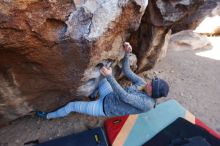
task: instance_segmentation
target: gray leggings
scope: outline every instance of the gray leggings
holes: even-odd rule
[[[76,112],[90,115],[95,116],[105,116],[104,112],[103,111],[103,100],[106,95],[112,92],[113,92],[113,90],[111,86],[106,79],[106,77],[99,82],[98,88],[99,94],[99,99],[95,101],[91,101],[87,102],[83,101],[69,102],[68,104],[61,108],[53,112],[48,113],[47,115],[47,119],[51,119],[56,118],[67,116],[70,112]]]

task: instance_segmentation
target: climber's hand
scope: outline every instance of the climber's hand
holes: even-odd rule
[[[104,76],[107,76],[112,74],[112,68],[111,67],[109,68],[103,67],[100,69],[100,73]]]
[[[123,48],[126,53],[131,53],[132,51],[132,47],[129,42],[125,42],[123,45]]]

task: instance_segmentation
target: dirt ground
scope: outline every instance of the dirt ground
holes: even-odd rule
[[[144,73],[144,76],[151,75],[155,72],[160,77],[168,81],[170,85],[170,91],[169,96],[163,100],[167,100],[172,98],[178,101],[186,108],[212,128],[220,134],[220,87],[218,83],[220,82],[220,60],[203,57],[196,55],[199,51],[204,53],[207,50],[199,50],[195,51],[191,50],[178,50],[169,49],[166,57],[162,61],[157,64],[153,70]],[[19,119],[10,123],[9,125],[0,129],[0,146],[22,146],[26,142],[37,139],[41,142],[58,137],[67,135],[73,133],[75,133],[96,127],[102,126],[104,118],[100,118],[87,116],[74,113],[69,116],[65,118],[53,120],[42,120],[30,115]]]

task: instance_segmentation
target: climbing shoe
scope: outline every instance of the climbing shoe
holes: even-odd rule
[[[48,113],[47,112],[37,111],[36,114],[36,116],[44,119],[47,119],[47,115]]]

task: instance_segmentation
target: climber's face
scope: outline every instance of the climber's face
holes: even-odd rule
[[[148,82],[145,86],[145,88],[144,89],[148,96],[152,96],[152,82]]]

